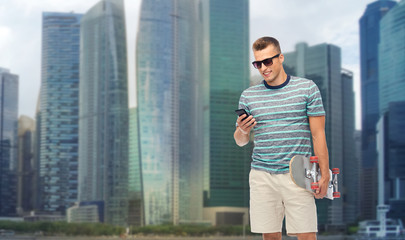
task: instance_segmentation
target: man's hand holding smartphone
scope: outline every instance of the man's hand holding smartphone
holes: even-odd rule
[[[239,128],[239,129],[243,134],[247,134],[248,135],[253,127],[256,126],[257,123],[253,117],[254,116],[249,115],[244,109],[239,109],[234,111],[239,115],[239,118],[237,120],[237,124]]]

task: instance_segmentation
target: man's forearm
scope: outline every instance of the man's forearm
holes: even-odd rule
[[[319,187],[314,194],[315,194],[315,198],[322,199],[327,193],[328,185],[329,179],[330,181],[329,162],[328,152],[325,133],[325,116],[319,116],[317,117],[309,117],[309,121],[311,132],[314,148],[315,155],[318,156],[319,161],[319,165],[322,177],[319,182]]]
[[[322,176],[322,178],[328,179],[328,181],[330,177],[329,170],[329,163],[328,150],[327,148],[325,135],[319,134],[321,136],[313,136],[314,151],[316,156],[318,156],[319,161],[319,165]]]
[[[311,132],[313,143],[315,155],[318,156],[320,171],[321,169],[322,178],[329,180],[329,158],[325,132],[325,116],[321,116],[317,117],[309,117],[309,121]]]

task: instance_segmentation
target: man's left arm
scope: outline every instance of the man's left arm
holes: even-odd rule
[[[327,146],[325,132],[325,116],[309,116],[309,122],[313,143],[315,155],[318,156],[319,161],[319,165],[322,177],[319,182],[319,189],[315,193],[315,198],[319,199],[325,197],[327,193],[328,186],[330,179],[328,150]]]

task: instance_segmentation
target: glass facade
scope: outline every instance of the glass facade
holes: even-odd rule
[[[129,225],[134,226],[143,226],[144,222],[143,195],[142,173],[141,168],[139,139],[138,108],[130,108],[129,111],[129,163],[128,170],[129,168],[128,179],[129,180],[128,191],[129,196],[128,221]]]
[[[405,89],[405,43],[404,39],[405,33],[405,1],[401,1],[384,16],[380,22],[380,33],[379,56],[379,79],[379,107],[381,116],[387,110],[390,102],[405,101],[405,96],[403,93]]]
[[[404,40],[405,32],[405,1],[402,0],[394,7],[381,19],[380,24],[379,65],[379,103],[380,115],[386,118],[385,122],[385,137],[384,141],[385,149],[385,187],[385,203],[391,206],[388,217],[392,218],[405,220],[405,162],[402,160],[405,153],[405,126],[404,122],[405,114],[405,98],[403,93],[405,90],[405,44]]]
[[[378,62],[378,55],[379,57],[378,45],[380,41],[380,19],[396,4],[395,1],[385,1],[377,1],[368,5],[367,8],[359,21],[360,29],[361,78],[362,106],[362,129],[365,135],[364,139],[366,139],[368,135],[375,131],[375,126],[378,120],[379,110],[379,102],[378,91],[379,87],[378,82],[378,69],[379,71]],[[371,157],[367,155],[363,157],[364,161],[363,165],[368,166],[375,166],[376,157],[369,158]],[[369,149],[375,152],[375,138]],[[365,148],[369,143],[369,141],[363,142]]]
[[[40,168],[40,141],[41,137],[40,135],[41,131],[41,127],[40,106],[40,93],[39,95],[36,108],[35,119],[36,124],[35,127],[34,138],[33,142],[34,146],[33,145],[34,153],[34,160],[33,164],[35,169],[34,186],[35,192],[34,190],[33,200],[34,208],[38,210],[41,209],[42,204],[41,203],[41,194],[40,183],[41,181],[39,172]]]
[[[19,118],[18,129],[18,160],[17,203],[17,214],[21,216],[27,214],[31,211],[35,210],[35,197],[36,188],[35,190],[36,167],[33,160],[34,156],[34,144],[35,124],[34,120],[26,116],[22,116]]]
[[[249,204],[249,185],[248,178],[250,167],[252,144],[242,147],[237,146],[233,138],[237,116],[234,111],[238,108],[239,99],[242,91],[249,87],[250,77],[250,68],[249,54],[250,50],[249,37],[249,0],[223,0],[219,1],[211,0],[207,4],[208,27],[204,33],[208,38],[207,51],[209,55],[208,59],[208,103],[205,114],[206,122],[208,145],[205,161],[204,184],[204,208],[221,207],[232,207],[247,208]]]
[[[368,177],[376,173],[377,164],[376,139],[376,125],[379,118],[379,82],[378,78],[379,74],[379,52],[378,45],[380,41],[380,20],[392,7],[396,5],[396,1],[380,0],[369,4],[359,21],[360,39],[360,49],[361,95],[362,117],[362,172],[363,170],[361,182],[362,186],[361,201],[361,219],[375,219],[376,215],[375,212],[377,201],[377,179]]]
[[[359,186],[360,158],[356,155],[355,128],[355,95],[353,89],[353,72],[346,70],[342,70],[342,115],[343,133],[342,137],[343,149],[343,169],[344,173],[338,177],[343,177],[343,182],[351,184],[339,185],[341,192],[344,192],[342,200],[343,202],[343,211],[344,223],[349,224],[354,224],[358,219],[360,213],[359,208],[359,190],[360,190]]]
[[[40,99],[40,93],[39,95],[36,109],[35,118],[36,124],[35,128],[34,141],[34,162],[33,164],[35,169],[34,188],[35,189],[33,197],[34,204],[34,208],[38,210],[41,209],[42,204],[41,197],[42,191],[41,193],[40,184],[41,180],[39,172],[40,168],[40,148],[41,140],[40,142],[41,136],[41,126]]]
[[[0,68],[0,216],[10,216],[16,214],[16,192],[17,184],[16,180],[17,162],[17,138],[18,116],[18,98],[19,94],[18,90],[19,86],[19,78],[17,75],[10,73],[9,69]]]
[[[405,124],[403,120],[405,117],[405,101],[399,102],[391,102],[388,107],[386,114],[386,138],[384,143],[386,151],[385,154],[386,159],[385,164],[385,177],[384,175],[386,189],[385,190],[386,201],[385,203],[390,205],[390,210],[387,217],[405,221],[405,163],[402,158],[405,154]]]
[[[341,52],[339,47],[329,44],[321,44],[309,47],[304,43],[300,43],[296,45],[296,51],[291,53],[284,53],[285,59],[284,64],[286,73],[313,80],[319,88],[322,98],[326,114],[326,124],[325,128],[327,143],[329,154],[330,168],[339,168],[344,172],[343,164],[343,139],[344,133],[350,134],[349,129],[346,130],[342,120],[344,116],[343,107],[343,88],[341,72]],[[324,226],[328,224],[338,226],[343,224],[343,208],[342,201],[338,200],[333,202],[325,200],[317,200],[318,218],[318,223]],[[344,186],[344,179],[340,178],[339,185]],[[350,159],[344,159],[346,161],[351,161],[355,158],[354,154]]]
[[[168,1],[164,0],[156,1],[142,1],[136,47],[136,58],[139,123],[139,132],[141,153],[145,221],[147,225],[151,224],[191,222],[202,220],[202,161],[197,147],[200,143],[202,134],[202,127],[198,127],[197,109],[198,99],[197,52],[199,51],[197,33],[198,25],[197,1],[186,0]]]
[[[78,133],[79,59],[80,21],[82,14],[44,12],[42,18],[42,73],[40,98],[42,121],[40,132],[40,169],[42,210],[46,212],[65,214],[65,210],[77,201],[78,153]]]
[[[79,103],[80,107],[79,118],[79,189],[78,198],[80,202],[102,201],[104,205],[104,221],[111,224],[125,226],[128,222],[128,102],[126,29],[125,24],[124,5],[123,0],[102,0],[90,9],[83,17],[81,21],[80,44],[80,90]]]

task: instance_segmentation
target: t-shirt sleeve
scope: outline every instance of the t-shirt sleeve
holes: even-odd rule
[[[322,116],[326,115],[323,105],[321,94],[316,84],[312,81],[311,80],[311,84],[309,86],[307,96],[307,116]]]
[[[248,101],[246,97],[245,97],[243,93],[242,93],[239,100],[238,109],[245,109],[245,111],[249,114],[251,114],[248,106]],[[235,126],[237,127],[237,122],[235,122]],[[237,115],[236,120],[238,117]]]

